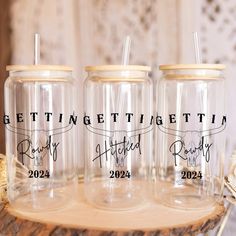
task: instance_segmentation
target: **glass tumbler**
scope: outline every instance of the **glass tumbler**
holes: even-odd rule
[[[139,206],[146,201],[151,166],[153,130],[153,87],[152,80],[148,77],[149,67],[143,66],[134,66],[111,65],[107,66],[85,67],[88,73],[88,77],[84,84],[85,111],[84,118],[84,122],[85,140],[84,144],[85,152],[85,195],[88,202],[98,207],[103,208],[121,210]]]
[[[225,155],[225,138],[224,131],[226,126],[225,105],[225,98],[224,79],[222,73],[225,66],[218,64],[198,64],[190,65],[164,65],[159,68],[164,73],[159,83],[157,95],[158,99],[157,104],[156,129],[157,133],[156,150],[156,170],[155,197],[162,203],[169,206],[177,208],[190,209],[209,208],[215,205],[213,204],[221,199],[223,188],[223,167]]]
[[[29,211],[54,210],[63,207],[68,201],[72,195],[76,178],[76,163],[75,158],[76,152],[75,148],[76,138],[75,127],[76,123],[74,97],[74,84],[72,76],[72,68],[63,66],[37,65],[25,66],[7,66],[10,75],[6,81],[4,90],[5,100],[5,113],[4,117],[6,140],[7,172],[8,174],[8,197],[11,204],[15,207],[20,209]]]

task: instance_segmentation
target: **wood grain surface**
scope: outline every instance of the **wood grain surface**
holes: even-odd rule
[[[119,236],[134,236],[179,235],[195,235],[198,233],[205,233],[212,229],[220,222],[221,218],[225,213],[225,209],[223,205],[217,205],[211,209],[188,211],[179,210],[167,207],[152,201],[141,208],[127,211],[110,211],[98,209],[86,203],[82,193],[83,186],[80,184],[77,195],[72,196],[77,200],[71,200],[68,205],[61,209],[56,211],[52,211],[30,212],[14,209],[6,203],[0,205],[0,231],[3,235],[20,236],[34,235],[37,236],[61,236],[65,235],[72,236],[78,235],[93,236],[102,236],[106,235]]]

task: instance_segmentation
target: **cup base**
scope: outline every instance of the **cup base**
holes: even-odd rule
[[[40,190],[19,196],[15,199],[13,200],[9,199],[11,206],[18,210],[23,211],[31,212],[48,211],[54,211],[59,210],[65,208],[65,207],[71,199],[71,194],[67,194],[70,193],[74,190],[74,186],[72,183],[72,185],[64,187],[60,187],[56,188]]]
[[[86,186],[85,191],[85,196],[88,202],[94,206],[98,208],[112,210],[128,210],[142,207],[146,202],[145,187],[143,181],[133,181],[135,180],[129,182],[120,180],[121,181],[116,181],[114,184],[109,181],[106,182],[102,181],[95,181]]]
[[[200,192],[196,189],[192,187],[184,186],[180,186],[182,187],[175,188],[171,188],[167,190],[156,193],[156,198],[160,203],[169,207],[186,210],[195,210],[210,209],[214,208],[215,205],[217,201],[216,200],[213,196],[205,195]]]

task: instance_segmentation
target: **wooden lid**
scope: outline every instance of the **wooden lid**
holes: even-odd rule
[[[41,70],[58,71],[71,71],[73,70],[72,67],[61,65],[8,65],[6,68],[7,71],[36,71]]]
[[[151,71],[151,67],[138,65],[101,65],[99,66],[87,66],[85,67],[85,71],[89,72],[92,71],[147,71],[147,72]]]
[[[199,69],[216,70],[221,70],[225,69],[225,65],[221,64],[175,64],[171,65],[160,65],[159,68],[161,70],[175,70],[188,69],[192,70],[190,69]]]

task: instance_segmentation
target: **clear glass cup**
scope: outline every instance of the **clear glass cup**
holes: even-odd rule
[[[68,67],[58,66],[35,65],[33,66],[7,66],[10,75],[6,81],[4,90],[5,102],[5,114],[4,118],[6,138],[6,149],[8,181],[8,198],[11,204],[16,208],[29,211],[52,210],[58,209],[64,207],[73,194],[70,192],[74,190],[76,182],[76,146],[75,113],[76,109],[75,105],[74,92],[75,87],[72,76],[72,69]]]
[[[84,143],[85,153],[85,196],[89,203],[101,208],[121,210],[141,206],[146,201],[151,167],[153,131],[153,87],[152,80],[148,77],[149,67],[141,66],[131,66],[112,65],[106,66],[85,67],[88,73],[88,77],[84,84],[84,99],[85,103],[84,126],[84,131],[85,139]]]
[[[222,72],[224,65],[216,64],[198,64],[190,65],[164,65],[159,68],[164,73],[158,85],[157,98],[156,133],[157,138],[156,145],[156,171],[155,194],[156,198],[162,203],[175,208],[190,209],[209,208],[222,199],[224,169],[225,147],[225,138],[224,131],[226,126],[225,105],[225,84]]]

